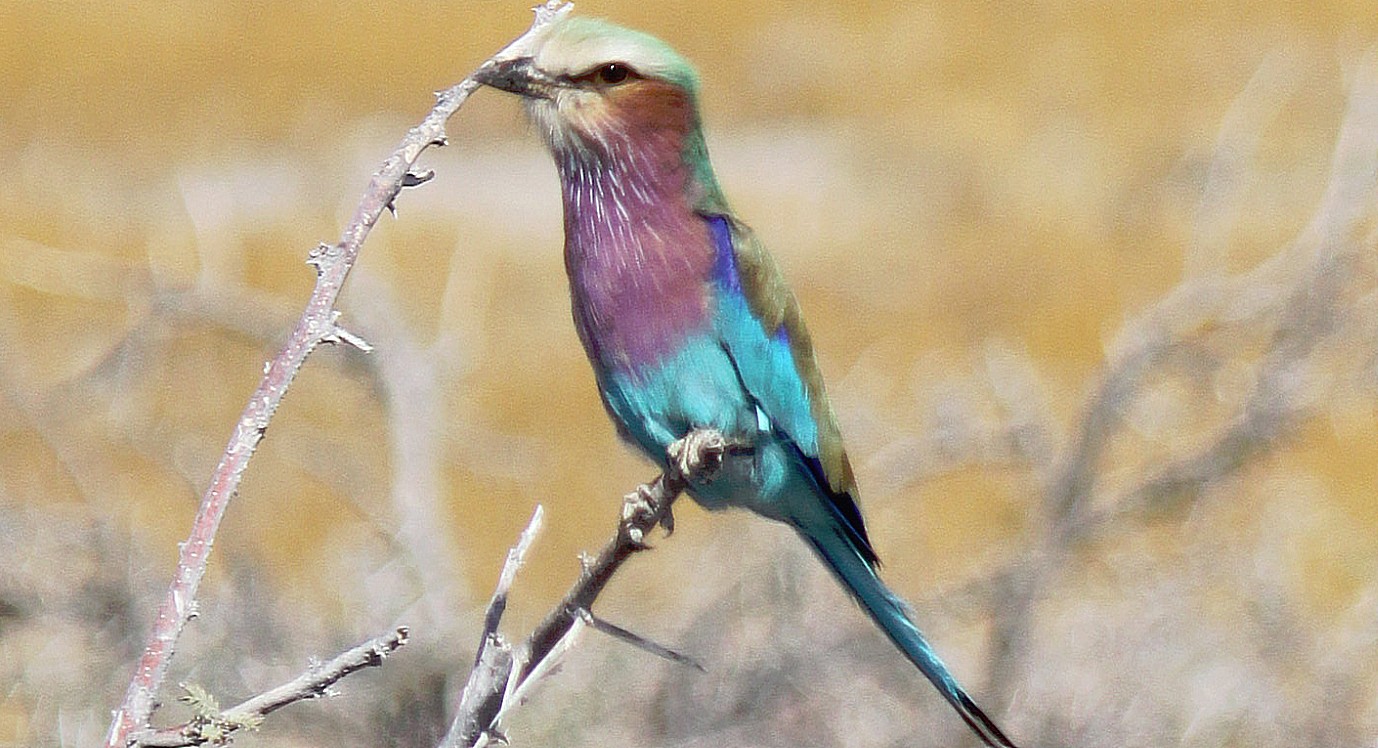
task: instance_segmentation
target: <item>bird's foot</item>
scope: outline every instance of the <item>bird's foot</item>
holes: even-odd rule
[[[670,445],[668,449],[668,454],[674,466],[686,481],[710,482],[717,472],[721,468],[723,457],[729,450],[729,443],[720,432],[710,429],[696,429]]]
[[[724,457],[729,454],[750,454],[751,447],[726,439],[720,432],[710,429],[696,429],[670,445],[667,451],[670,470],[651,484],[642,484],[633,492],[625,496],[622,512],[622,531],[630,542],[641,548],[648,547],[644,536],[658,524],[664,527],[668,536],[675,531],[675,519],[670,509],[675,496],[690,484],[711,482],[722,467]]]
[[[624,497],[624,504],[622,510],[622,520],[629,523],[648,520],[654,515],[655,507],[653,502],[655,498],[648,484],[641,484],[635,490]]]
[[[644,548],[649,547],[645,540],[645,532],[654,528],[656,515],[660,508],[657,504],[657,498],[649,484],[640,484],[634,492],[625,495],[622,513],[623,526],[629,539],[638,546]],[[673,517],[667,509],[659,522],[667,528],[667,534],[673,531],[674,522]]]

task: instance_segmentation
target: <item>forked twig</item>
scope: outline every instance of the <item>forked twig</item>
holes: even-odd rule
[[[593,559],[586,562],[578,579],[564,598],[516,651],[495,632],[506,604],[507,588],[539,525],[539,509],[517,547],[512,550],[485,618],[484,637],[449,733],[441,743],[442,748],[471,748],[501,736],[497,729],[506,710],[521,702],[532,686],[559,661],[561,654],[572,646],[586,626],[604,631],[669,660],[703,669],[691,659],[598,620],[590,612],[595,600],[622,564],[634,554],[649,548],[644,539],[656,526],[666,523],[673,503],[691,483],[712,479],[725,456],[741,450],[714,430],[696,430],[670,446],[666,471],[625,498],[627,508],[614,536]]]

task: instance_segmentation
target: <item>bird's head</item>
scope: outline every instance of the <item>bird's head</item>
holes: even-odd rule
[[[647,34],[599,20],[571,16],[554,23],[541,33],[521,56],[481,69],[475,77],[480,83],[523,96],[529,112],[556,155],[615,156],[619,146],[629,143],[684,149],[700,138],[697,108],[698,77],[690,63],[663,42]]]

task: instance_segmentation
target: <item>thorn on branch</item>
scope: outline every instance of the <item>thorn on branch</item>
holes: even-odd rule
[[[597,617],[588,609],[581,609],[576,612],[590,628],[632,645],[642,650],[675,663],[689,666],[701,672],[708,672],[701,664],[689,656],[677,652],[628,630]]]
[[[424,172],[417,173],[409,171],[403,177],[401,186],[405,189],[419,186],[433,179],[437,175],[433,169],[429,169]],[[444,142],[432,141],[432,145],[444,145]],[[443,141],[444,137],[437,140]]]
[[[328,244],[324,242],[320,243],[308,253],[306,264],[310,265],[316,268],[318,276],[326,264],[341,255],[342,249],[338,244]]]
[[[364,353],[371,353],[374,349],[373,345],[360,336],[346,329],[338,323],[339,312],[335,312],[331,331],[321,336],[321,342],[335,344],[345,343]]]

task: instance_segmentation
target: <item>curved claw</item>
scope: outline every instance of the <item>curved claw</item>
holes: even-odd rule
[[[671,507],[666,507],[659,524],[665,529],[666,538],[674,534],[675,528],[675,518]]]

